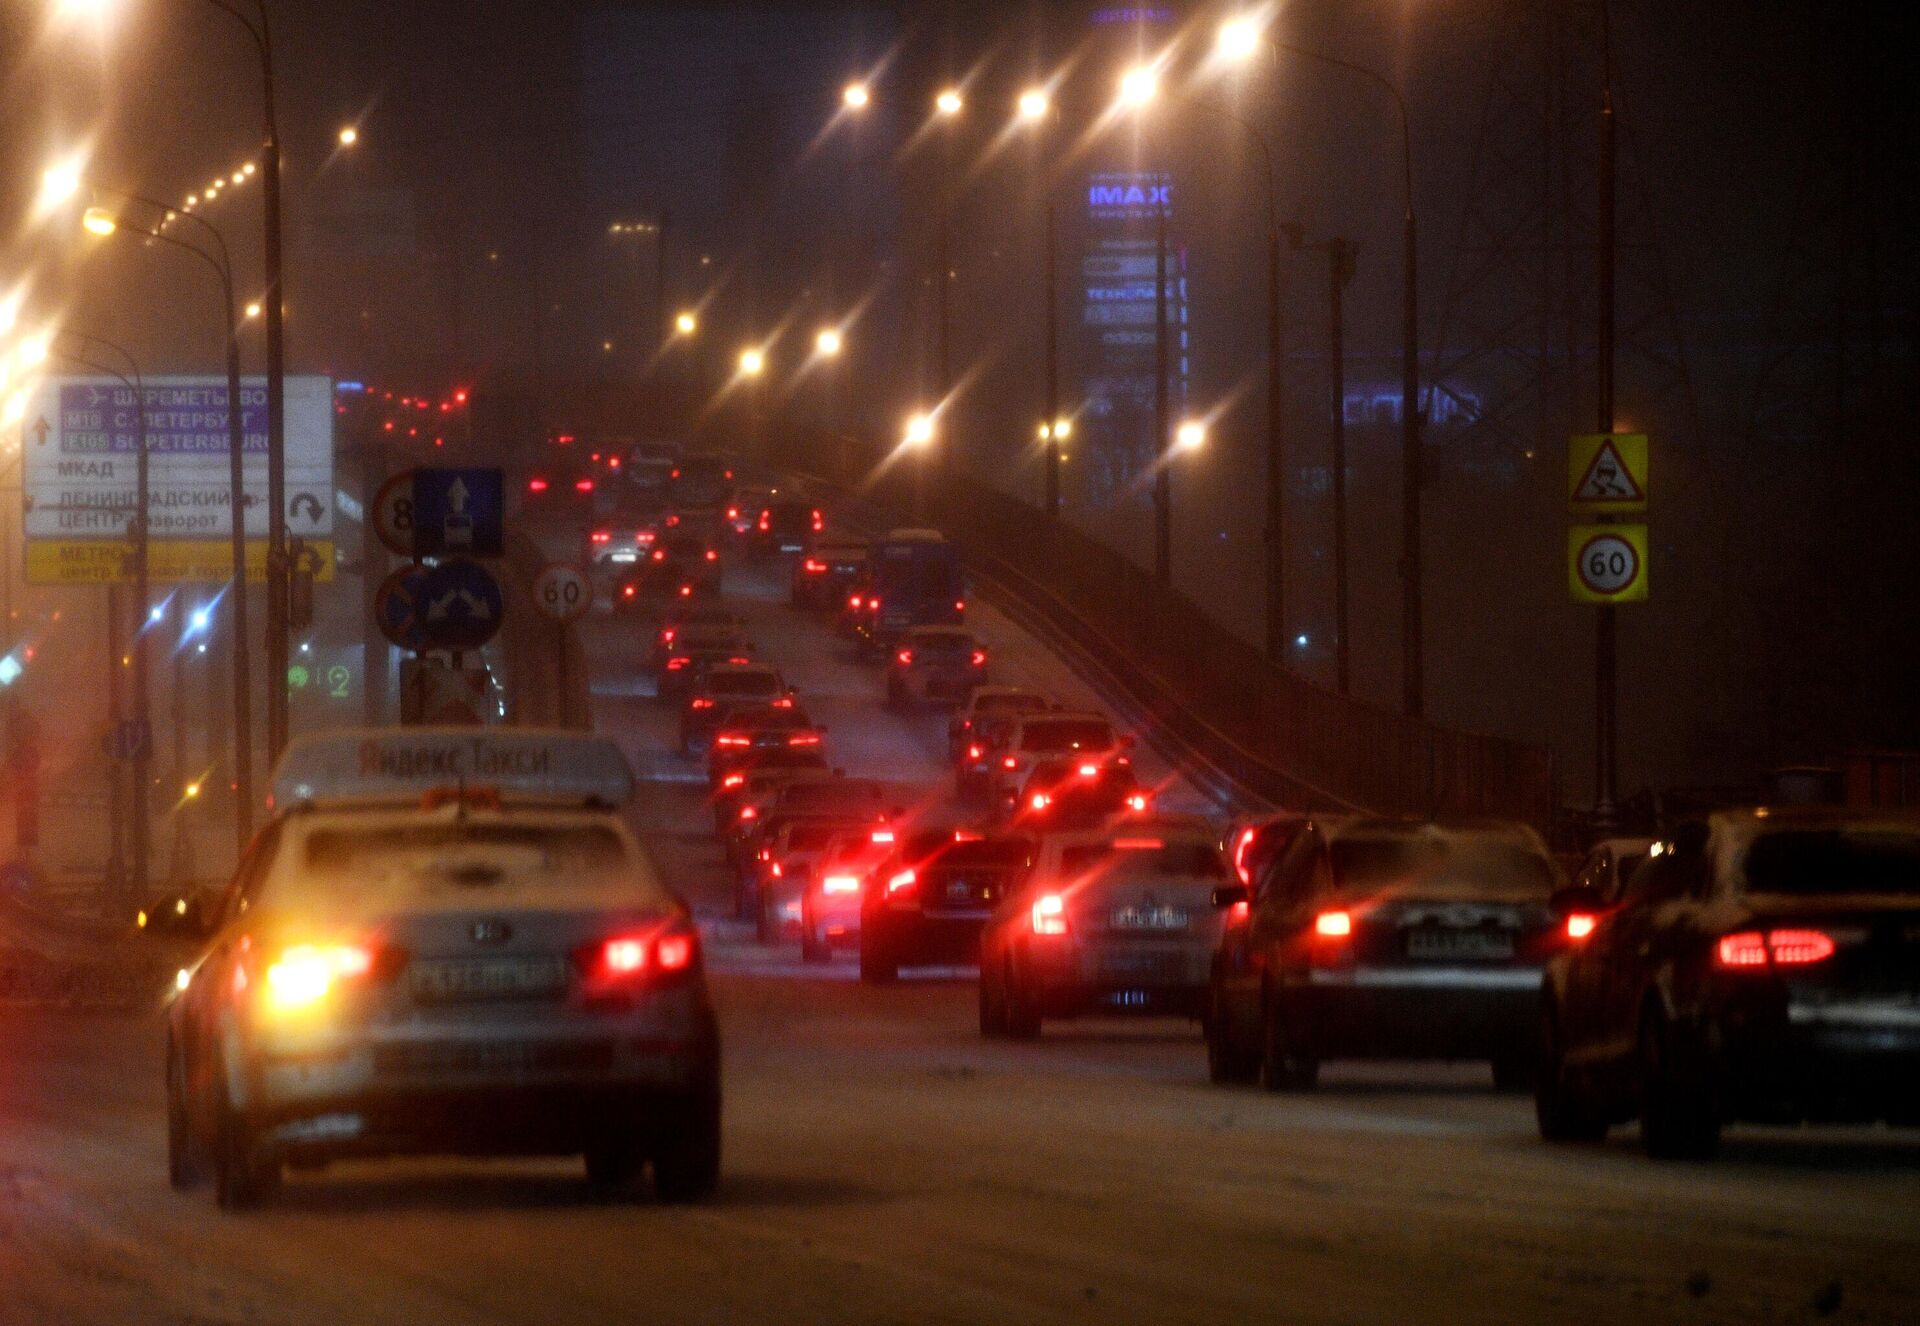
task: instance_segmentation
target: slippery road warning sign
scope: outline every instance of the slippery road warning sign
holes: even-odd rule
[[[1569,439],[1568,502],[1575,511],[1599,514],[1620,514],[1644,511],[1647,504],[1649,446],[1645,433],[1576,434]]]
[[[1575,603],[1606,604],[1645,600],[1648,596],[1647,569],[1647,529],[1646,525],[1576,525],[1569,530],[1569,588]]]

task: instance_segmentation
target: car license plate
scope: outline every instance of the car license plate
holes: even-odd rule
[[[415,998],[425,1001],[516,998],[549,995],[566,989],[571,973],[566,959],[553,956],[537,956],[418,961],[410,965],[410,988]]]
[[[1501,931],[1429,929],[1411,930],[1406,937],[1408,958],[1422,960],[1509,960],[1514,954],[1514,940],[1511,933]]]
[[[1110,917],[1110,927],[1117,930],[1136,930],[1165,931],[1186,929],[1190,917],[1185,909],[1166,906],[1141,907],[1131,906],[1115,910]]]

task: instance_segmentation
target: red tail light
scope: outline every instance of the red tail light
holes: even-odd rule
[[[679,590],[679,597],[688,598],[692,597],[693,588],[691,584],[683,584]]]
[[[850,595],[848,601],[848,605],[851,609],[858,610],[863,606],[863,596],[859,595]]]
[[[1018,769],[1018,761],[1015,756],[1009,755],[1003,759],[1003,768],[1010,771]]]
[[[1719,966],[1738,969],[1809,965],[1829,959],[1837,949],[1833,937],[1822,931],[1804,928],[1784,928],[1767,931],[1742,931],[1722,937],[1715,948]]]
[[[886,891],[889,896],[915,888],[917,884],[917,876],[915,871],[910,868],[895,874],[888,879],[886,885]]]
[[[1314,928],[1316,936],[1325,939],[1348,939],[1352,933],[1352,919],[1350,913],[1343,910],[1320,912],[1315,919]]]
[[[1250,902],[1243,898],[1233,903],[1229,908],[1228,919],[1229,924],[1243,923],[1250,917]]]
[[[1137,812],[1145,812],[1149,805],[1149,799],[1146,795],[1137,793],[1127,797],[1127,805],[1130,810]]]
[[[878,613],[882,605],[879,597],[875,596],[867,600],[866,609],[871,612]]]
[[[1569,942],[1582,942],[1591,935],[1597,924],[1597,917],[1589,913],[1571,913],[1565,918],[1564,933]]]
[[[1252,881],[1246,865],[1246,854],[1255,836],[1256,831],[1252,826],[1244,827],[1236,834],[1232,854],[1233,867],[1242,884],[1250,885]]]
[[[985,667],[987,660],[987,655],[985,651],[977,649],[972,652],[971,659],[971,663],[973,667]]]
[[[726,789],[737,788],[743,786],[746,780],[746,775],[739,773],[727,774],[722,780],[721,786]]]
[[[661,628],[658,638],[661,644],[668,645],[672,643],[677,636],[677,632],[676,628],[671,627]]]
[[[676,513],[668,515],[664,523],[670,528],[676,527],[681,523],[680,516]]]
[[[690,707],[696,710],[703,710],[712,709],[716,703],[713,699],[705,697],[694,697],[690,703]]]
[[[750,746],[751,738],[741,735],[725,734],[716,738],[715,745],[733,748],[742,748]]]
[[[1035,792],[1030,799],[1030,806],[1033,811],[1044,811],[1050,804],[1050,799],[1047,794]]]
[[[531,478],[528,483],[528,490],[532,493],[541,493],[546,492],[549,486],[548,481],[543,478]]]
[[[794,707],[794,699],[790,696],[781,696],[769,702],[770,707],[785,709],[790,709]]]
[[[596,544],[604,544],[611,541],[611,533],[607,531],[593,531],[590,537],[592,542]]]
[[[670,979],[687,973],[696,965],[699,941],[695,932],[675,928],[660,932],[617,936],[578,952],[575,956],[590,986],[624,985],[648,979]]]
[[[739,519],[740,513],[738,507],[729,507],[727,511],[727,517],[730,521]]]
[[[818,746],[822,744],[822,736],[816,732],[800,732],[791,735],[788,742],[789,746],[798,747]]]
[[[651,554],[652,560],[657,562],[664,561],[666,556],[665,549],[655,548]]]
[[[827,894],[853,894],[859,892],[859,879],[850,875],[827,875],[822,882],[822,893]]]
[[[897,652],[896,657],[897,661],[903,665],[911,665],[914,658],[913,652],[909,649],[903,649]]]
[[[668,659],[666,665],[669,670],[681,670],[690,665],[691,660],[688,656],[676,655]]]
[[[877,845],[884,845],[893,844],[896,840],[893,830],[889,829],[876,829],[870,835],[870,843]]]
[[[1063,898],[1057,894],[1044,894],[1034,902],[1031,909],[1031,921],[1033,932],[1037,935],[1058,936],[1065,935],[1068,929]]]
[[[822,532],[824,525],[822,513],[817,509],[811,512],[811,529],[815,532]]]
[[[717,551],[709,549],[705,554],[705,559],[710,562],[717,561],[719,555]]]
[[[637,593],[637,587],[631,584],[629,584],[623,587],[623,596],[627,598],[634,598]]]
[[[802,565],[803,571],[808,574],[821,574],[827,570],[826,564],[812,558],[806,558]]]
[[[770,531],[770,511],[762,511],[759,516],[757,522],[757,529],[762,532]]]
[[[584,493],[591,493],[594,489],[594,481],[589,478],[575,480],[574,487],[576,491]]]
[[[757,819],[759,813],[756,807],[752,805],[745,805],[739,810],[738,819],[742,822],[749,822]]]
[[[982,758],[984,753],[981,746],[974,744],[967,747],[967,758],[971,761],[976,761]]]

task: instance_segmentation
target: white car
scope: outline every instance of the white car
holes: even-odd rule
[[[633,788],[625,757],[605,739],[535,730],[405,728],[329,734],[295,743],[274,776],[276,816],[251,843],[208,926],[205,954],[184,972],[167,1021],[168,1164],[172,1185],[186,1189],[210,1173],[223,1208],[247,1207],[272,1193],[287,1164],[399,1154],[581,1154],[596,1185],[626,1187],[651,1165],[656,1194],[670,1200],[698,1199],[716,1186],[720,1159],[720,1046],[695,925],[617,811]]]

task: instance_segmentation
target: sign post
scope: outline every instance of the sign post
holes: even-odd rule
[[[589,610],[593,598],[592,581],[579,567],[564,563],[553,563],[544,568],[534,580],[533,595],[537,610],[560,626],[556,633],[556,675],[562,723],[565,718],[565,708],[570,690],[567,626]]]
[[[1595,818],[1602,828],[1611,826],[1616,792],[1617,658],[1615,604],[1648,599],[1648,526],[1614,522],[1620,517],[1639,516],[1647,510],[1649,489],[1649,440],[1645,433],[1612,433],[1611,350],[1609,331],[1601,393],[1601,424],[1610,431],[1572,435],[1568,448],[1567,502],[1572,518],[1598,523],[1573,523],[1568,534],[1568,589],[1574,602],[1596,606],[1596,773]]]

